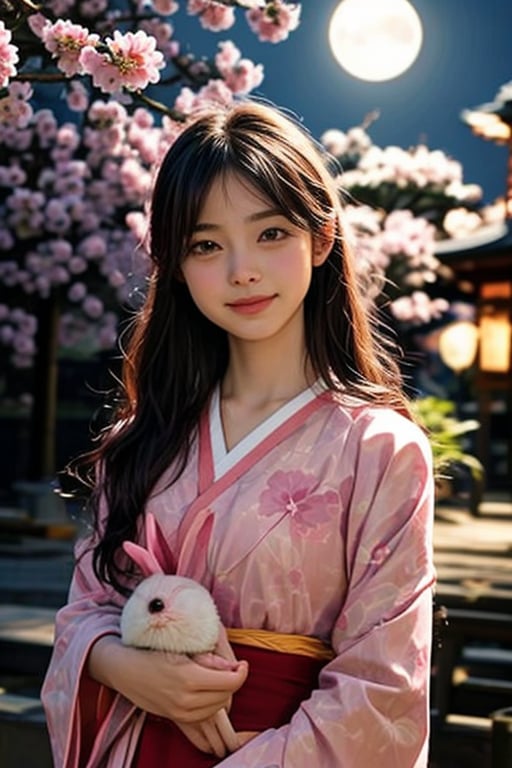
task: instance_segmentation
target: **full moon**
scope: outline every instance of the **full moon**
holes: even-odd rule
[[[342,0],[333,13],[329,26],[329,43],[334,56],[340,65],[350,74],[360,79],[371,81],[383,81],[395,78],[409,68],[416,59],[421,47],[423,37],[421,21],[417,13],[408,0]]]

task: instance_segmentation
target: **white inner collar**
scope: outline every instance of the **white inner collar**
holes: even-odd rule
[[[220,477],[267,437],[279,426],[316,397],[325,388],[320,384],[316,382],[314,386],[303,391],[282,406],[251,431],[229,451],[227,449],[222,424],[220,404],[220,387],[216,388],[210,402],[209,420],[213,467],[215,481]]]

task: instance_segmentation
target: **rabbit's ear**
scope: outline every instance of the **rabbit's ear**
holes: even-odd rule
[[[153,514],[149,512],[146,516],[146,547],[152,554],[158,563],[160,571],[167,574],[175,574],[176,570],[176,562],[173,554]]]
[[[122,546],[124,551],[140,569],[144,576],[147,577],[156,573],[164,573],[158,561],[155,557],[152,552],[131,541],[125,541]]]

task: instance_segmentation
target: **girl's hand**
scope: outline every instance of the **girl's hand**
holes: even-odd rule
[[[197,724],[181,724],[177,721],[175,723],[189,740],[201,751],[215,754],[218,758],[223,758],[229,753],[234,752],[239,746],[239,740],[229,719],[226,709],[221,709],[214,717]],[[228,659],[214,652],[197,654],[192,657],[195,662],[207,668],[220,670],[237,669],[238,661],[232,661],[233,654],[229,645]]]
[[[120,693],[143,710],[185,725],[207,721],[229,705],[232,694],[241,687],[247,677],[248,667],[246,661],[236,662],[236,667],[225,670],[207,668],[196,663],[188,657],[164,652],[142,650],[122,645],[118,637],[108,635],[99,639],[90,651],[89,660],[89,674],[97,681]]]

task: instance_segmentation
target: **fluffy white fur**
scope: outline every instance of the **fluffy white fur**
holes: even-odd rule
[[[215,604],[210,594],[203,586],[189,578],[157,573],[146,578],[139,584],[124,606],[121,618],[121,637],[124,644],[141,648],[170,651],[174,653],[197,654],[212,651],[216,645],[220,629],[220,621]],[[163,602],[162,610],[152,612],[149,607],[156,598]]]

